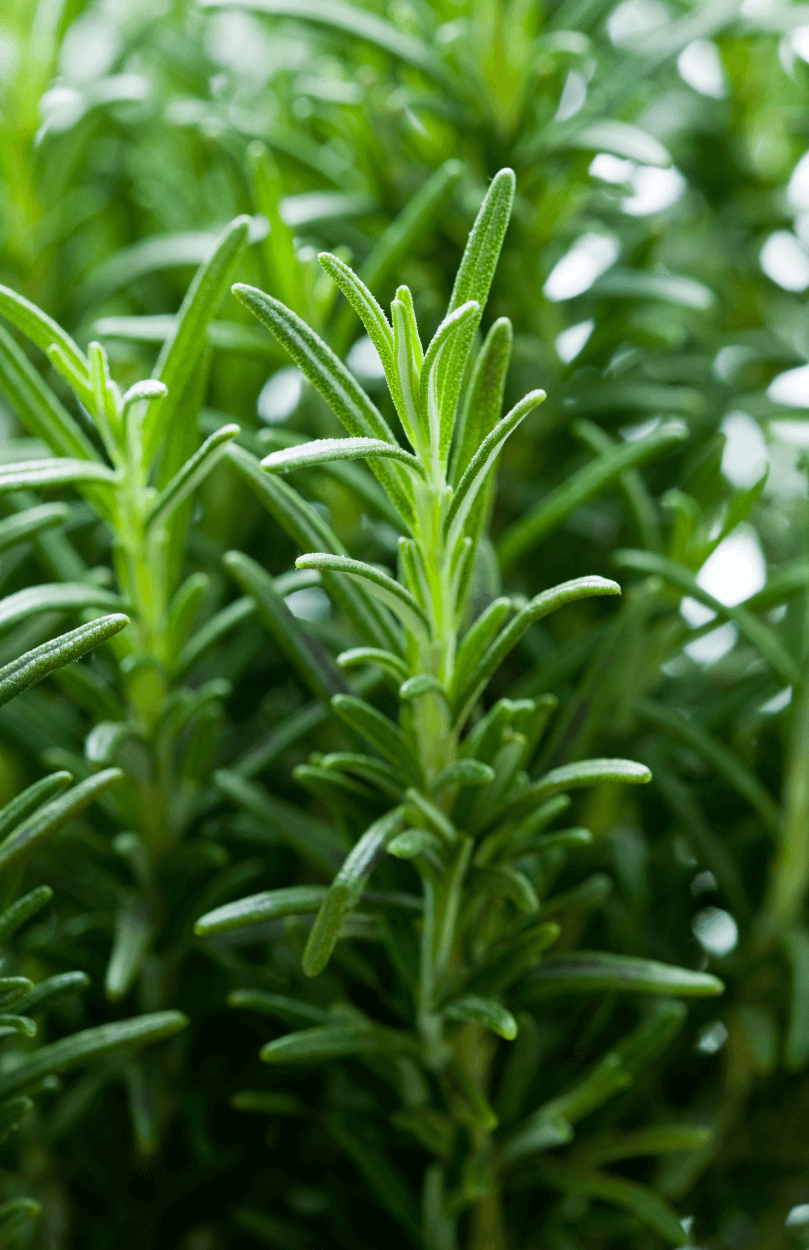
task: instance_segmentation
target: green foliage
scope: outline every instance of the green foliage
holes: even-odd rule
[[[197,1247],[421,1245],[441,1250],[624,1250],[685,1241],[791,1247],[801,1240],[809,1039],[805,648],[806,520],[799,374],[805,360],[803,153],[807,85],[802,6],[583,5],[496,0],[386,6],[368,2],[9,3],[0,23],[0,521],[0,786],[2,990],[0,1245]],[[760,544],[767,584],[744,598],[717,588],[706,560],[728,561],[727,539]]]

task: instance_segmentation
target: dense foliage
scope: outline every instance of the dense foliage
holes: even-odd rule
[[[396,0],[388,5],[337,0],[7,0],[0,14],[0,628],[0,1007],[0,1245],[50,1247],[415,1247],[419,1250],[618,1250],[682,1244],[792,1250],[809,1229],[809,925],[806,485],[809,235],[807,10],[798,4],[668,0]]]

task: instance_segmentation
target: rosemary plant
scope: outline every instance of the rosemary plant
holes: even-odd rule
[[[73,680],[67,688],[92,721],[82,752],[62,752],[80,777],[79,796],[119,782],[109,801],[116,837],[85,846],[84,855],[102,859],[92,878],[91,906],[115,917],[104,982],[106,998],[114,1005],[137,991],[141,1008],[151,1012],[176,1002],[176,987],[201,890],[208,898],[213,876],[227,868],[228,854],[211,841],[186,849],[181,843],[196,814],[195,802],[205,783],[229,685],[223,678],[204,682],[193,674],[209,648],[240,618],[209,619],[201,636],[193,628],[209,578],[184,566],[191,498],[240,427],[229,423],[202,441],[195,424],[205,380],[205,332],[247,242],[248,219],[238,219],[225,231],[208,263],[200,269],[176,320],[176,331],[158,358],[152,378],[135,383],[123,394],[111,377],[105,349],[94,341],[85,354],[67,333],[33,304],[6,288],[0,289],[0,312],[50,358],[56,371],[73,391],[75,418],[5,330],[0,333],[0,387],[24,426],[53,454],[2,465],[0,490],[22,510],[2,523],[24,533],[43,512],[65,520],[64,504],[26,508],[32,490],[73,487],[106,528],[111,542],[115,592],[99,584],[67,537],[60,535],[59,581],[12,595],[1,623],[7,631],[24,619],[26,631],[48,630],[53,615],[126,607],[132,619],[127,630],[103,628],[87,624],[88,637],[109,638],[108,664],[90,680]],[[157,1149],[169,1081],[159,1062],[144,1066],[134,1059],[125,1072],[137,1145],[146,1155]],[[70,775],[62,771],[45,787],[60,788]]]
[[[3,875],[3,909],[0,913],[3,971],[0,981],[0,1035],[5,1043],[0,1072],[0,1141],[5,1142],[31,1115],[34,1097],[50,1094],[60,1086],[57,1074],[78,1066],[105,1061],[110,1057],[171,1036],[185,1025],[185,1018],[176,1011],[160,1012],[86,1029],[30,1051],[6,1047],[10,1039],[36,1038],[40,1023],[60,1000],[85,990],[90,980],[82,970],[53,975],[36,984],[21,974],[10,939],[52,900],[53,891],[43,884],[17,898],[24,868],[48,839],[123,778],[120,769],[107,768],[73,786],[70,772],[58,771],[33,784],[0,809],[0,870]],[[0,705],[117,634],[130,623],[124,614],[104,616],[26,652],[0,670]],[[6,1178],[0,1213],[0,1236],[6,1245],[17,1244],[17,1236],[25,1236],[42,1208],[34,1198],[18,1196],[19,1187],[28,1187],[26,1178],[15,1178],[11,1185]],[[65,511],[57,505],[46,505],[0,523],[0,546],[12,551],[20,542],[61,522]],[[25,590],[2,600],[0,611],[6,621],[23,612],[32,592]]]
[[[579,599],[621,593],[615,581],[583,576],[537,594],[526,603],[486,594],[483,574],[494,467],[507,437],[545,397],[536,390],[500,416],[512,338],[508,320],[495,321],[477,352],[473,347],[512,206],[514,175],[505,169],[493,179],[469,238],[446,316],[424,350],[407,287],[398,287],[390,321],[365,286],[345,263],[326,253],[319,260],[361,318],[383,364],[402,441],[335,355],[292,310],[255,288],[236,285],[234,292],[272,332],[343,423],[349,438],[317,440],[272,452],[260,463],[235,446],[227,455],[303,550],[296,567],[316,572],[355,624],[360,643],[330,660],[282,608],[272,580],[256,563],[234,552],[225,560],[236,579],[255,596],[276,639],[346,729],[371,748],[315,755],[295,776],[330,806],[335,825],[323,827],[321,861],[345,856],[330,885],[293,885],[238,900],[203,915],[195,929],[210,938],[261,922],[315,914],[301,955],[304,974],[317,979],[347,938],[384,939],[394,987],[383,998],[398,1028],[342,999],[329,1006],[259,991],[235,992],[231,1001],[287,1020],[320,1022],[269,1041],[261,1055],[268,1064],[329,1063],[357,1057],[395,1090],[401,1104],[395,1120],[433,1156],[424,1171],[421,1225],[395,1178],[375,1194],[415,1245],[441,1250],[456,1246],[459,1222],[471,1211],[468,1245],[499,1248],[509,1241],[502,1189],[527,1158],[572,1141],[573,1123],[627,1084],[682,1020],[680,1008],[669,996],[573,1087],[536,1106],[501,1133],[490,1095],[499,1037],[511,1046],[519,1032],[515,1010],[560,995],[614,990],[666,995],[712,995],[722,990],[716,977],[635,957],[568,949],[574,930],[565,933],[566,896],[546,897],[567,851],[592,840],[587,828],[548,829],[570,806],[569,790],[650,781],[649,769],[627,759],[586,759],[532,775],[530,770],[556,700],[550,695],[485,704],[489,681],[532,623]],[[326,522],[280,475],[341,458],[365,458],[397,511],[401,532],[397,575],[348,556]],[[623,1205],[676,1245],[685,1240],[678,1218],[655,1194],[600,1172],[547,1164],[533,1180]],[[397,721],[348,686],[342,674],[375,669],[397,691]],[[223,773],[218,784],[250,806],[244,782]],[[345,1145],[367,1179],[375,1173],[367,1152]],[[700,1130],[682,1127],[677,1143],[704,1138]],[[600,891],[595,878],[579,889]],[[563,954],[544,954],[561,941]],[[381,889],[367,889],[375,872]]]

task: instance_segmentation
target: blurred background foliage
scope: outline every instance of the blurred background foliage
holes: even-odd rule
[[[57,318],[81,344],[100,336],[124,385],[149,372],[194,273],[226,221],[248,213],[251,240],[237,275],[277,295],[323,332],[371,390],[380,383],[377,361],[314,259],[323,246],[349,258],[384,303],[404,280],[429,331],[438,323],[470,224],[490,175],[507,163],[517,171],[517,202],[487,316],[510,316],[517,335],[508,395],[542,385],[550,399],[511,440],[501,470],[488,581],[526,595],[583,572],[619,576],[625,588],[620,611],[584,603],[533,629],[497,680],[496,694],[522,698],[551,689],[561,702],[545,754],[546,767],[587,755],[630,755],[650,764],[656,781],[630,802],[605,786],[576,817],[597,836],[566,871],[573,886],[588,872],[614,883],[576,923],[587,944],[718,972],[727,994],[690,1009],[687,1025],[633,1089],[610,1100],[593,1119],[596,1134],[674,1118],[711,1127],[705,1147],[617,1164],[616,1175],[650,1184],[675,1204],[693,1245],[793,1250],[809,1239],[809,933],[803,925],[807,878],[806,475],[809,344],[804,295],[809,286],[809,6],[769,0],[558,0],[398,0],[361,7],[334,0],[191,3],[186,0],[5,0],[0,17],[0,279]],[[375,1110],[348,1071],[269,1085],[299,1097],[268,1120],[230,1103],[244,1087],[269,1088],[256,1056],[270,1025],[224,1004],[233,986],[289,986],[297,975],[281,941],[265,966],[259,954],[192,942],[188,926],[208,906],[250,890],[308,879],[293,850],[265,832],[280,816],[247,811],[207,780],[213,763],[262,782],[275,801],[322,813],[290,775],[312,747],[329,750],[333,733],[252,616],[236,617],[192,680],[229,679],[205,762],[193,762],[186,821],[207,851],[174,866],[163,951],[177,957],[169,1001],[128,1001],[121,1011],[179,1006],[193,1021],[160,1084],[163,1129],[138,1123],[138,1078],[101,1067],[63,1090],[48,1117],[26,1124],[3,1162],[9,1196],[21,1193],[15,1167],[45,1205],[36,1243],[46,1247],[136,1245],[186,1248],[410,1245],[373,1169]],[[82,1007],[65,1008],[64,1031],[109,1020],[119,1009],[102,994],[123,870],[109,850],[110,815],[90,813],[30,869],[58,895],[50,919],[22,935],[23,957],[40,974],[78,966],[93,978]],[[208,331],[209,376],[200,419],[203,433],[232,417],[258,454],[295,435],[333,432],[331,417],[229,295]],[[107,716],[108,661],[96,656],[83,683],[57,678],[0,711],[0,798],[66,763],[78,776],[88,732]],[[186,572],[206,573],[205,619],[236,598],[220,556],[237,546],[282,575],[296,552],[224,463],[206,483],[188,543]],[[661,1244],[634,1213],[590,1193],[556,1194],[545,1175],[512,1195],[516,1245],[569,1249]],[[549,1011],[526,1063],[534,1104],[571,1082],[636,1020],[622,996],[602,995]],[[368,482],[314,471],[305,483],[353,554],[388,561],[396,538]],[[109,581],[109,538],[85,504],[71,502],[66,531],[90,580]],[[3,592],[57,577],[54,554],[38,541],[2,559]],[[290,606],[330,647],[342,638],[317,589],[292,582]],[[299,1110],[323,1104],[368,1124],[364,1150]],[[3,459],[29,459],[36,449],[3,408]],[[368,995],[368,968],[343,960],[343,982]],[[404,1175],[422,1166],[406,1138],[395,1155]],[[9,657],[23,637],[5,634]],[[4,515],[23,505],[2,495]]]

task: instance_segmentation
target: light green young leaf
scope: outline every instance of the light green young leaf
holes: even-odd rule
[[[512,169],[502,169],[493,178],[469,236],[463,257],[457,273],[447,313],[452,313],[470,300],[476,301],[482,311],[486,303],[512,210],[516,181]],[[470,348],[479,322],[479,316],[469,319],[442,357],[439,373],[438,387],[441,398],[441,427],[452,435],[456,408]],[[448,445],[443,451],[444,458],[450,449]]]
[[[0,601],[0,629],[7,629],[32,615],[52,611],[75,611],[88,607],[97,607],[111,609],[120,609],[125,606],[119,596],[90,583],[54,583],[30,587],[8,596]]]
[[[340,720],[367,740],[392,766],[406,775],[409,780],[419,783],[421,770],[410,743],[400,728],[387,717],[362,699],[347,695],[338,694],[331,699],[331,706]]]
[[[455,684],[452,694],[453,705],[458,709],[457,724],[463,724],[488,680],[531,625],[564,605],[585,597],[621,594],[620,586],[613,581],[593,575],[565,582],[537,595],[525,606],[489,645],[477,661],[473,663],[474,653],[470,644],[468,667],[472,669],[463,689]]]
[[[18,824],[0,845],[0,870],[4,870],[23,861],[36,849],[43,840],[56,832],[123,776],[119,769],[109,769],[89,778],[75,786],[65,794],[52,800]]]
[[[554,796],[570,790],[606,783],[613,783],[637,785],[650,783],[652,774],[646,766],[634,761],[619,759],[594,759],[574,762],[551,770],[527,788],[511,803],[498,813],[498,820],[517,819]]]
[[[394,366],[393,343],[393,332],[383,310],[365,284],[348,265],[331,253],[322,252],[318,258],[321,265],[342,292],[350,306],[362,322],[381,360],[386,373],[390,377]]]
[[[369,827],[356,844],[344,862],[322,902],[303,954],[303,972],[310,977],[317,975],[325,968],[336,946],[344,920],[357,905],[372,871],[383,854],[388,841],[401,831],[404,822],[401,808],[396,808],[386,814]]]
[[[285,192],[284,182],[273,154],[265,143],[255,139],[247,149],[254,182],[256,210],[268,220],[269,228],[260,245],[271,286],[288,306],[303,313],[306,303],[305,267],[300,264],[295,251],[295,236],[291,225],[285,221],[281,210]]]
[[[511,323],[507,318],[499,318],[492,326],[477,357],[466,395],[456,434],[450,479],[452,485],[456,488],[477,449],[495,426],[501,415],[506,376],[511,358],[513,335]]]
[[[89,381],[88,361],[70,335],[54,320],[25,297],[0,284],[0,313],[19,329],[45,354],[51,345],[57,345],[74,370]]]
[[[0,389],[9,401],[12,408],[28,431],[48,444],[57,455],[99,462],[99,456],[91,443],[9,334],[0,326]]]
[[[494,781],[495,772],[490,766],[475,759],[460,759],[450,765],[436,776],[432,784],[432,793],[439,793],[446,788],[457,785],[478,787],[486,785]]]
[[[677,967],[646,959],[594,951],[578,951],[566,955],[550,956],[535,969],[525,989],[525,994],[532,1002],[562,995],[599,992],[620,992],[701,997],[721,994],[724,989],[723,983],[713,975]]]
[[[147,528],[152,529],[165,523],[176,510],[197,488],[206,478],[221,458],[228,443],[240,433],[240,427],[235,424],[229,424],[210,435],[161,491],[146,518]]]
[[[405,797],[409,808],[408,815],[412,820],[417,821],[419,817],[425,822],[428,829],[441,838],[445,844],[451,844],[457,840],[457,831],[450,820],[440,808],[424,796],[418,788],[408,787]]]
[[[511,1013],[496,1001],[475,995],[468,995],[450,1003],[441,1010],[446,1017],[457,1021],[478,1023],[494,1032],[506,1040],[512,1040],[517,1036],[518,1030],[517,1022]]]
[[[421,854],[440,851],[442,845],[441,840],[434,835],[423,829],[406,829],[393,837],[387,845],[387,852],[397,858],[404,859],[411,859]]]
[[[176,591],[168,605],[166,621],[166,651],[170,665],[175,664],[183,647],[187,641],[201,600],[210,583],[210,579],[207,574],[197,572],[189,575]]]
[[[121,614],[103,617],[66,634],[60,636],[23,655],[16,660],[0,669],[0,707],[23,690],[36,683],[55,670],[79,658],[123,629],[129,622],[129,618]]]
[[[136,402],[165,398],[168,394],[168,390],[165,384],[155,379],[145,379],[134,384],[122,395],[122,405],[124,410]]]
[[[410,677],[399,686],[399,696],[402,701],[418,698],[428,694],[436,693],[446,699],[446,695],[443,687],[436,677],[429,674],[420,673]]]
[[[90,482],[111,487],[118,482],[117,475],[104,465],[89,460],[45,459],[25,462],[17,461],[0,466],[0,493],[33,488],[40,489],[80,482]]]
[[[530,412],[546,398],[545,391],[537,390],[529,393],[504,417],[497,424],[478,447],[460,481],[454,494],[444,522],[444,530],[447,544],[452,550],[462,535],[468,516],[505,441]]]
[[[308,568],[345,575],[363,582],[372,595],[377,598],[400,619],[406,628],[417,638],[424,640],[429,639],[430,627],[425,612],[407,589],[388,575],[375,567],[348,557],[323,553],[310,553],[296,559],[296,568]]]
[[[186,390],[206,347],[206,328],[225,294],[234,270],[246,248],[250,218],[243,216],[236,219],[225,228],[217,240],[210,258],[200,266],[187,292],[177,317],[175,333],[165,343],[153,370],[153,378],[163,383],[168,391],[168,395],[151,404],[143,422],[144,459],[147,465],[151,463],[162,441],[167,440],[163,454],[167,461],[163,468],[164,480],[168,480],[180,468],[185,456],[176,465],[168,454],[173,424],[179,415]]]
[[[390,390],[405,433],[413,447],[422,452],[426,444],[426,431],[419,426],[419,410],[420,379],[423,360],[423,352],[411,294],[407,286],[400,286],[391,305],[394,342],[394,365],[390,381]]]
[[[45,1076],[68,1070],[87,1061],[156,1042],[171,1037],[188,1024],[187,1017],[176,1011],[163,1011],[84,1030],[40,1048],[28,1055],[15,1067],[0,1074],[0,1098],[5,1098],[33,1085]]]
[[[502,570],[509,571],[525,553],[535,546],[570,513],[624,473],[658,454],[671,449],[688,437],[688,431],[680,424],[663,427],[643,439],[621,445],[581,469],[564,483],[550,491],[544,499],[507,530],[498,544],[498,553]]]
[[[236,283],[233,292],[282,345],[303,374],[323,396],[350,436],[370,438],[396,445],[396,440],[383,417],[350,372],[331,350],[303,320],[277,300],[253,287]],[[370,466],[407,525],[412,514],[412,506],[395,470],[383,462],[374,459]]]
[[[256,601],[259,618],[268,629],[275,643],[316,697],[327,703],[334,694],[347,691],[348,687],[342,673],[334,666],[329,655],[316,636],[305,631],[290,611],[269,575],[250,557],[234,551],[226,554],[222,562],[242,589],[251,594]]]
[[[194,931],[199,937],[240,928],[261,922],[290,915],[313,914],[319,909],[327,893],[327,887],[314,885],[285,887],[247,897],[224,905],[206,914],[196,921]]]
[[[327,438],[288,447],[271,453],[261,461],[261,467],[267,471],[286,473],[293,470],[338,460],[385,458],[395,459],[421,478],[425,477],[425,470],[416,458],[397,445],[370,438]]]
[[[441,367],[444,357],[451,352],[456,338],[472,321],[478,324],[481,313],[481,306],[476,300],[469,300],[448,314],[437,329],[429,345],[422,364],[418,397],[418,421],[423,437],[442,466],[446,465],[452,439],[455,411],[443,403],[442,384],[452,387],[455,380],[452,374],[447,377]]]
[[[399,682],[406,680],[409,673],[408,665],[400,657],[388,651],[372,647],[355,647],[340,653],[336,658],[336,663],[342,668],[350,669],[366,664],[374,664],[382,668]]]
[[[361,753],[349,752],[334,752],[321,757],[319,762],[321,770],[346,773],[370,784],[395,802],[400,802],[406,782],[396,770],[376,757]]]
[[[492,601],[476,619],[463,637],[458,647],[453,675],[453,690],[463,690],[467,687],[472,672],[503,623],[513,610],[512,601],[504,596]]]

